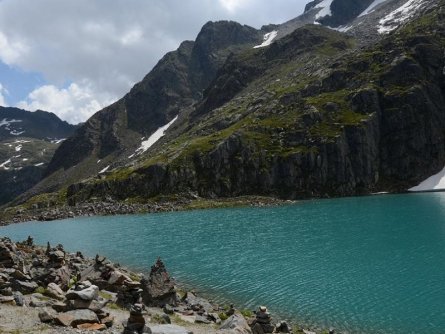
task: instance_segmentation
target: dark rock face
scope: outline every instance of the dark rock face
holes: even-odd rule
[[[337,27],[346,24],[355,18],[367,8],[374,0],[334,0],[331,5],[331,9],[332,15],[320,19],[319,22],[325,25],[333,27]]]
[[[93,156],[101,159],[115,153],[116,160],[126,148],[135,148],[139,146],[141,136],[149,136],[158,128],[168,123],[183,110],[197,101],[201,96],[203,91],[214,77],[218,69],[232,52],[239,52],[247,43],[253,45],[260,37],[261,33],[255,29],[232,22],[208,22],[202,29],[195,42],[189,41],[183,42],[177,50],[169,53],[162,58],[150,73],[139,83],[135,85],[125,97],[114,104],[100,111],[88,120],[69,140],[65,141],[57,151],[46,171],[45,177],[60,169],[67,169],[80,163],[89,157]],[[91,175],[91,170],[84,168],[82,178]]]

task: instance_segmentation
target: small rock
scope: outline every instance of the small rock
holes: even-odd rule
[[[97,286],[93,285],[85,289],[78,291],[74,290],[70,290],[66,293],[66,297],[68,300],[81,299],[88,301],[90,301],[94,299],[97,299],[99,293],[99,289]]]
[[[161,316],[164,322],[164,323],[169,324],[171,324],[171,320],[169,316],[170,315],[164,314],[161,315]]]
[[[220,328],[220,330],[222,330],[226,333],[233,333],[248,334],[252,333],[252,332],[247,322],[243,316],[241,314],[235,313],[235,314],[231,316],[223,322],[223,323]]]
[[[170,315],[174,314],[174,308],[170,305],[168,304],[164,306],[163,309],[164,313]]]
[[[15,304],[15,300],[13,296],[0,296],[0,303],[5,304],[10,304],[14,305]]]
[[[27,282],[19,280],[14,280],[13,282],[13,286],[15,290],[19,291],[25,294],[29,294],[33,292],[39,287],[37,283],[33,281],[31,282]]]
[[[66,304],[62,302],[58,302],[54,303],[51,307],[57,312],[64,312],[68,310],[68,308],[67,304]]]
[[[25,303],[23,294],[21,292],[17,291],[13,293],[13,295],[15,302],[17,306],[24,306]]]
[[[207,318],[203,316],[197,315],[195,319],[195,323],[200,323],[209,324],[212,322],[207,319]]]
[[[55,317],[55,314],[51,313],[50,311],[45,309],[45,310],[40,311],[38,315],[41,322],[45,323],[49,323],[53,321]]]
[[[109,328],[113,326],[114,321],[114,317],[109,315],[110,316],[107,316],[101,320],[101,323],[105,325]]]
[[[95,324],[86,323],[84,324],[77,325],[77,328],[81,330],[96,331],[101,331],[106,330],[107,326],[105,324],[93,323]]]
[[[53,283],[49,283],[46,290],[46,294],[50,297],[56,299],[61,300],[61,301],[65,299],[64,293],[63,291],[57,284]]]

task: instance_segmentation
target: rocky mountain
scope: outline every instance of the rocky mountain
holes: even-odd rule
[[[56,115],[43,111],[29,112],[21,109],[0,107],[0,204],[6,203],[13,199],[18,195],[31,188],[42,178],[43,171],[47,166],[55,151],[63,140],[71,135],[74,131],[76,127],[60,120]]]
[[[194,42],[184,42],[177,50],[166,55],[150,73],[121,100],[96,114],[58,149],[46,172],[46,178],[18,201],[24,201],[37,194],[56,191],[54,196],[71,205],[98,199],[112,199],[122,201],[144,201],[149,198],[178,194],[210,198],[246,195],[265,195],[291,199],[364,194],[381,191],[403,191],[442,169],[445,164],[445,85],[445,36],[443,0],[377,0],[371,1],[317,0],[308,4],[303,15],[281,25],[268,25],[258,30],[231,22],[207,23]]]

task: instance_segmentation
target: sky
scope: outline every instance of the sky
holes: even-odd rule
[[[97,0],[0,0],[0,105],[17,107],[32,111],[39,109],[52,112],[73,125],[84,121],[97,111],[121,98],[148,73],[164,54],[177,48],[182,41],[195,39],[201,28],[207,21],[232,20],[258,28],[265,24],[284,22],[301,14],[308,0]]]

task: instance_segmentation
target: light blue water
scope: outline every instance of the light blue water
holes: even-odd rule
[[[73,251],[80,250],[91,256],[99,253],[128,266],[146,272],[158,255],[164,259],[168,268],[176,278],[220,300],[224,298],[236,302],[237,306],[254,308],[260,304],[266,304],[274,314],[291,318],[307,325],[322,327],[332,326],[344,332],[357,333],[445,333],[445,193],[427,194],[383,196],[302,202],[298,204],[285,207],[228,209],[127,216],[85,218],[43,223],[27,223],[0,228],[0,234],[9,236],[15,240],[22,240],[31,234],[38,243],[63,243],[66,249]]]

